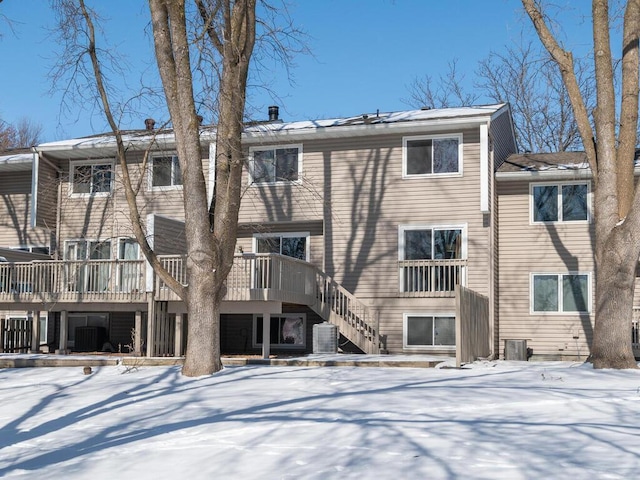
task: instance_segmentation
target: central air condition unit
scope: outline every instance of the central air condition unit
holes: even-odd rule
[[[335,354],[338,350],[338,330],[337,326],[327,322],[313,325],[313,354]]]

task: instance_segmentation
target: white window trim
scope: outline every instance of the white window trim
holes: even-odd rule
[[[270,347],[276,349],[288,349],[297,350],[306,349],[307,335],[307,317],[305,313],[296,313],[288,312],[286,313],[274,314],[272,313],[270,318],[302,317],[303,323],[303,328],[304,332],[303,343],[295,345],[293,344],[270,344]],[[257,332],[258,318],[263,316],[260,314],[253,314],[252,337],[252,348],[262,348],[263,344],[257,342]]]
[[[426,345],[422,346],[410,345],[407,344],[408,334],[408,317],[452,317],[455,324],[456,312],[411,312],[409,313],[403,313],[403,350],[412,351],[423,351],[446,350],[455,352],[456,346],[435,345],[431,346]]]
[[[248,184],[251,186],[278,185],[295,184],[302,184],[303,164],[303,144],[280,144],[278,145],[269,145],[250,147],[249,149],[248,164]],[[298,176],[297,180],[283,180],[272,182],[254,182],[252,173],[253,169],[253,160],[254,162],[253,152],[260,151],[282,149],[286,149],[289,148],[298,148]]]
[[[467,259],[467,223],[462,224],[437,224],[399,225],[398,230],[398,260],[400,261],[405,260],[404,256],[405,252],[405,231],[418,230],[462,230],[461,259]]]
[[[530,225],[568,224],[577,224],[590,224],[592,217],[592,201],[591,182],[587,181],[566,181],[562,182],[537,182],[529,184],[529,219]],[[534,221],[534,211],[535,207],[534,202],[534,187],[554,186],[558,187],[557,202],[558,214],[559,218],[562,213],[561,190],[563,185],[587,185],[587,220],[573,220],[567,221],[563,220],[549,221]]]
[[[68,189],[68,196],[73,198],[92,197],[108,197],[113,194],[115,181],[115,163],[113,159],[96,159],[98,160],[69,161],[70,171]],[[78,193],[74,192],[74,183],[75,169],[80,166],[86,166],[89,165],[109,165],[112,173],[109,192],[100,192]]]
[[[10,249],[24,252],[35,253],[42,254],[38,252],[33,252],[34,249],[47,248],[50,253],[51,249],[50,246],[44,245],[21,245],[17,246],[13,246],[7,247]]]
[[[263,238],[267,238],[280,237],[285,238],[298,237],[305,238],[306,241],[305,246],[305,261],[309,263],[310,255],[310,232],[288,232],[284,233],[273,232],[269,233],[259,234],[254,234],[252,240],[252,251],[257,254],[257,243],[258,239]]]
[[[592,272],[572,271],[559,273],[557,272],[530,272],[529,293],[530,315],[557,316],[576,316],[587,314],[591,314],[592,310],[592,286]],[[561,277],[567,275],[587,275],[587,311],[569,312],[563,311],[563,296],[560,295],[562,284]],[[534,276],[558,276],[558,291],[559,295],[558,302],[558,311],[534,311]]]
[[[467,259],[467,223],[462,224],[430,224],[408,225],[399,225],[398,230],[398,261],[405,261],[405,231],[416,230],[454,230],[458,229],[462,232],[461,255],[461,259]],[[404,277],[398,273],[398,283],[400,292],[405,292]],[[467,285],[467,270],[465,267],[461,280],[461,285]]]
[[[403,137],[402,152],[402,178],[405,179],[421,178],[442,177],[463,177],[463,133],[454,133],[452,134],[439,134],[415,136],[409,136]],[[444,139],[446,138],[454,138],[458,140],[458,171],[456,172],[420,174],[407,174],[407,142],[413,141],[433,139]]]
[[[110,260],[114,260],[114,246],[113,239],[109,238],[105,239],[99,239],[77,238],[69,238],[64,241],[63,257],[65,261],[82,261],[80,260],[70,260],[66,258],[67,252],[67,247],[69,243],[85,242],[87,245],[87,254],[89,254],[89,250],[88,248],[90,243],[99,243],[110,242]],[[119,248],[119,238],[116,244],[116,249]],[[85,258],[84,260],[89,260],[89,258]],[[116,250],[116,255],[118,253]]]
[[[158,191],[183,190],[183,184],[175,185],[174,184],[166,186],[153,186],[153,163],[154,159],[159,158],[170,157],[174,157],[178,160],[178,156],[176,152],[169,152],[163,153],[157,152],[149,157],[151,161],[148,170],[148,187],[150,191]],[[173,161],[172,164],[172,173],[171,171],[172,183],[174,174],[173,169]]]

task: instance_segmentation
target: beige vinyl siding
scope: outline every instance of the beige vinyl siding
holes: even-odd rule
[[[63,176],[61,203],[61,225],[59,234],[61,240],[80,238],[93,239],[103,239],[134,236],[131,224],[131,219],[122,181],[122,170],[114,158],[103,158],[104,162],[113,162],[115,173],[114,184],[112,194],[107,196],[94,195],[70,196],[70,171],[67,163]],[[151,190],[148,168],[143,170],[143,152],[130,152],[127,157],[129,171],[134,189],[139,184],[136,200],[144,224],[147,215],[151,213],[180,221],[184,218],[183,191],[181,187],[167,190]],[[205,181],[208,181],[208,148],[202,151]],[[171,150],[164,152],[155,152],[159,155],[176,153]]]
[[[47,231],[40,228],[31,228],[31,197],[32,177],[31,170],[18,172],[5,172],[0,175],[0,246],[10,248],[25,246],[50,246],[50,236]]]
[[[577,223],[560,223],[544,225],[530,224],[530,212],[529,185],[528,181],[510,182],[498,182],[500,220],[499,255],[500,341],[501,355],[505,339],[526,339],[534,355],[555,358],[580,355],[585,359],[592,336],[593,314],[534,314],[530,313],[530,279],[532,273],[548,273],[559,274],[572,272],[591,273],[592,301],[594,291],[593,224]]]
[[[57,171],[53,166],[46,162],[40,161],[38,171],[36,222],[37,226],[51,231],[55,231],[57,218],[58,192],[58,178]]]
[[[296,225],[324,218],[324,262],[319,265],[316,255],[319,237],[311,236],[312,261],[378,313],[381,333],[386,336],[388,350],[394,353],[403,352],[403,313],[455,313],[455,300],[451,298],[403,298],[399,296],[398,261],[398,243],[399,227],[407,225],[442,226],[447,225],[466,226],[468,267],[467,272],[467,286],[485,295],[489,293],[489,226],[480,210],[480,167],[479,129],[455,130],[439,133],[463,134],[463,175],[402,178],[402,135],[378,135],[373,137],[325,139],[303,142],[303,184],[283,185],[245,186],[240,217],[242,222],[268,225],[272,222],[292,222],[296,231],[305,231]],[[238,245],[245,251],[251,251],[250,238],[239,238]],[[415,135],[429,135],[429,130]],[[432,352],[451,354],[447,350]]]

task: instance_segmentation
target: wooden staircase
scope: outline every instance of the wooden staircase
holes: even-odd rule
[[[309,307],[325,320],[337,326],[340,333],[366,354],[378,354],[380,350],[380,343],[378,319],[367,306],[321,270],[316,269],[316,284],[317,288],[316,301]]]

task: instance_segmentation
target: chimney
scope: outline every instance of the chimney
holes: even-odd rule
[[[153,130],[155,125],[155,120],[151,118],[148,118],[144,120],[146,130]]]
[[[279,107],[277,106],[269,106],[268,109],[268,115],[269,121],[275,121],[279,120]]]

